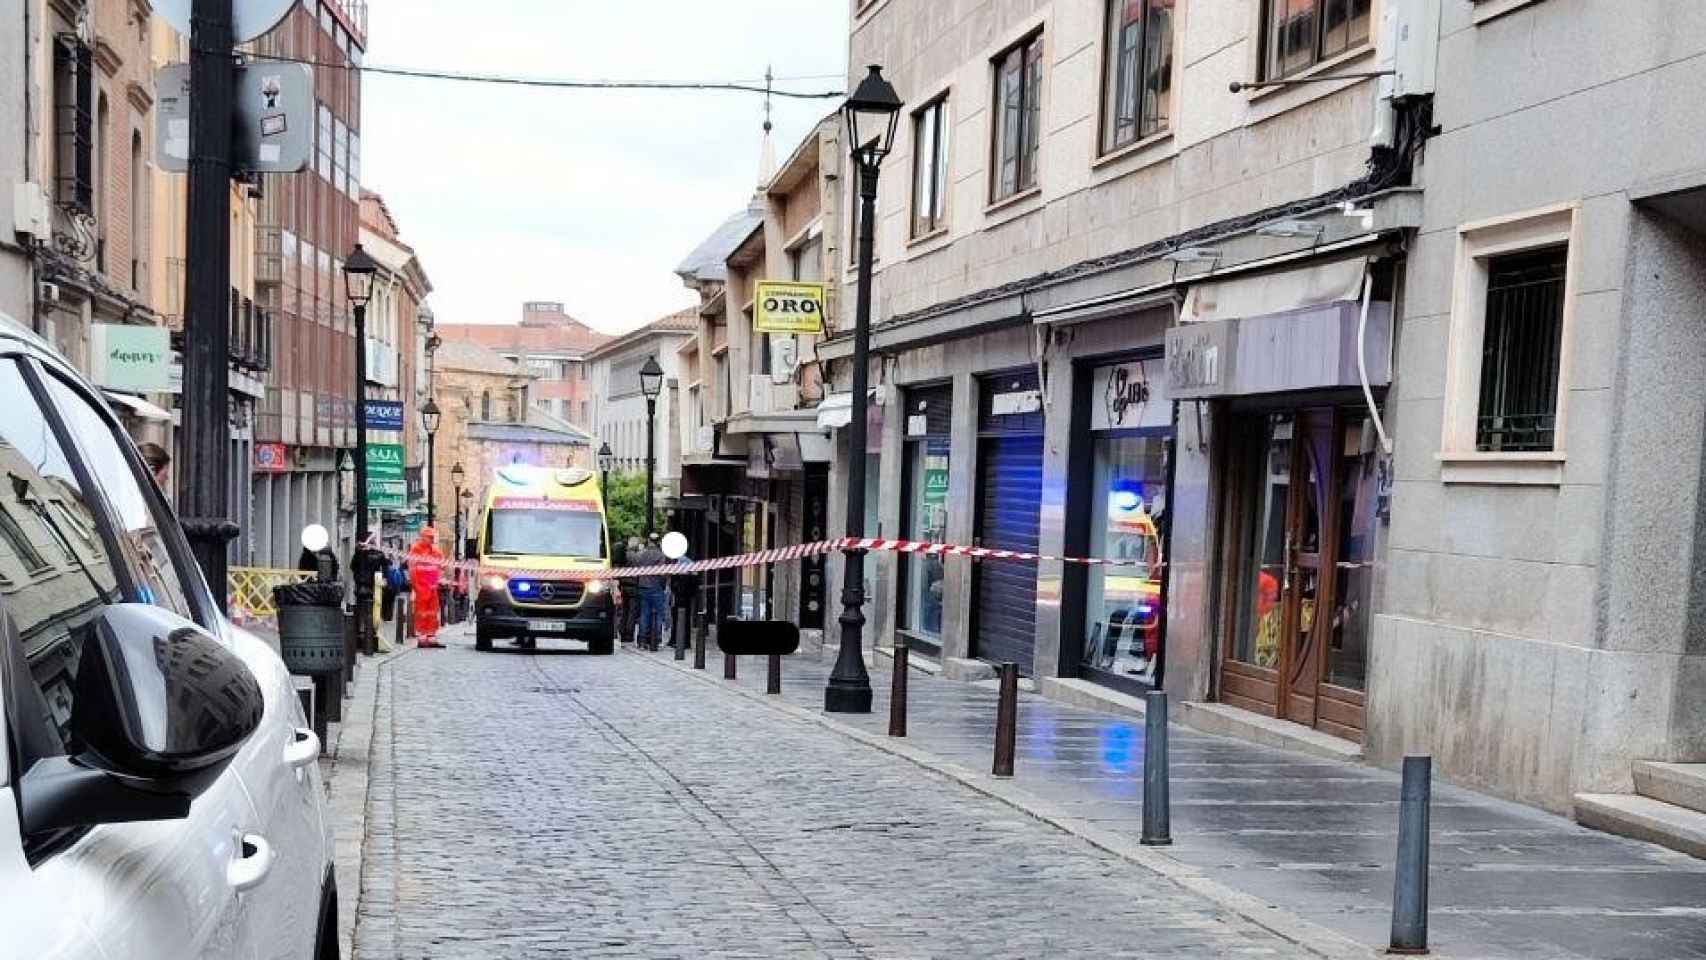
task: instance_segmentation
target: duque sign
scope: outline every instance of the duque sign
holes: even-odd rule
[[[377,430],[399,431],[403,429],[404,408],[402,402],[385,400],[365,400],[367,428]]]
[[[170,387],[170,334],[164,327],[122,324],[93,324],[91,331],[91,353],[94,379],[102,386],[114,389],[141,392],[164,392]]]
[[[1171,399],[1164,363],[1161,359],[1130,361],[1096,367],[1092,375],[1091,422],[1092,429],[1099,430],[1168,427],[1172,421]]]

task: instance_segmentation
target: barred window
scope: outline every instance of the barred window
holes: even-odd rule
[[[1488,263],[1487,292],[1476,437],[1476,448],[1481,451],[1533,452],[1554,450],[1568,247],[1561,245],[1492,258]]]
[[[59,34],[54,45],[54,115],[55,147],[53,155],[57,203],[64,208],[89,215],[94,211],[94,94],[92,48],[72,34]]]

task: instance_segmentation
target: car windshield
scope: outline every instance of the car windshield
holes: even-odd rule
[[[505,509],[492,511],[487,552],[493,553],[604,558],[602,521],[599,513],[582,510],[541,509]]]

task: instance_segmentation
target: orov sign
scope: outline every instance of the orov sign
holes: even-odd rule
[[[791,334],[821,334],[823,330],[823,317],[825,298],[825,285],[820,283],[761,281],[757,285],[754,302],[754,331],[762,333]]]

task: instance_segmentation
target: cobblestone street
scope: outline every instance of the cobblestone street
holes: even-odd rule
[[[463,636],[444,651],[410,651],[381,672],[356,951],[361,960],[481,957],[1275,957],[1311,955],[1306,950],[1150,872],[923,769],[630,654],[596,657],[552,652],[476,654]]]

